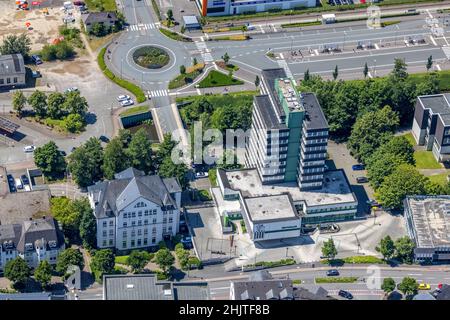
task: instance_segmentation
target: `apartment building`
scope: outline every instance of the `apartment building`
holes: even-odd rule
[[[181,203],[181,188],[175,178],[169,178],[163,179],[157,175],[147,175],[143,172],[133,168],[129,168],[117,174],[114,180],[99,182],[92,186],[88,187],[88,197],[97,221],[97,247],[102,248],[115,248],[119,250],[126,250],[156,246],[159,241],[170,238],[178,232]]]
[[[271,11],[285,10],[299,8],[315,7],[317,2],[314,0],[195,0],[202,16],[216,16],[231,15]]]
[[[412,133],[418,145],[425,146],[427,150],[432,152],[436,160],[441,162],[450,160],[450,94],[437,94],[435,95],[419,96],[416,101],[413,124]]]
[[[10,55],[0,55],[0,87],[20,86],[25,85],[26,81],[25,77],[26,73],[23,56],[20,54],[14,54]]]
[[[292,79],[287,78],[283,68],[263,70],[261,76],[261,95],[255,97],[252,118],[252,124],[250,136],[248,140],[246,154],[246,166],[257,168],[263,184],[297,181],[301,190],[320,189],[322,185],[328,138],[328,124],[317,99],[313,93],[299,93]]]
[[[54,219],[50,217],[44,217],[40,219],[31,219],[19,224],[0,225],[0,270],[3,270],[7,262],[16,258],[20,257],[25,260],[29,267],[36,268],[41,261],[45,260],[52,264],[56,264],[57,257],[60,252],[65,249],[64,237],[58,225]]]

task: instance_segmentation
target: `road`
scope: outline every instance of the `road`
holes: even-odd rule
[[[311,74],[319,74],[327,78],[331,77],[332,71],[338,66],[340,78],[361,78],[364,64],[368,64],[370,77],[386,75],[392,68],[395,58],[404,58],[408,66],[409,72],[424,72],[427,58],[432,55],[435,68],[439,70],[449,68],[447,48],[449,44],[447,37],[450,27],[445,27],[443,36],[433,36],[429,24],[431,18],[436,18],[441,27],[443,18],[435,13],[437,6],[430,6],[431,10],[423,11],[420,15],[402,18],[403,22],[379,29],[368,29],[364,21],[343,23],[286,30],[271,26],[271,32],[266,32],[261,25],[261,33],[252,34],[250,41],[206,41],[207,36],[195,37],[193,42],[177,42],[162,35],[159,31],[159,23],[152,13],[151,5],[149,0],[137,2],[132,0],[123,0],[123,11],[130,26],[110,48],[111,56],[108,62],[115,73],[139,85],[152,96],[152,104],[154,108],[155,122],[162,133],[173,132],[182,126],[177,110],[173,103],[176,96],[192,94],[203,94],[204,91],[196,90],[192,85],[178,90],[167,90],[168,82],[178,74],[180,65],[189,66],[194,57],[199,61],[203,61],[208,69],[215,67],[213,62],[220,59],[227,52],[231,58],[231,62],[239,66],[244,74],[244,80],[251,83],[263,68],[284,67],[289,75],[299,79],[308,68]],[[134,50],[142,45],[153,45],[165,49],[171,57],[170,65],[158,70],[149,70],[137,66],[131,57]],[[372,44],[373,49],[357,50],[357,43]],[[328,46],[338,47],[340,51],[329,53],[321,52]],[[423,39],[425,43],[415,44],[407,44],[410,38]],[[269,51],[274,52],[274,58],[270,58],[265,54]],[[447,2],[440,7],[447,7]]]

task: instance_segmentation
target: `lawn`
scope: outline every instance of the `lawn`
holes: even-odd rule
[[[125,256],[116,256],[115,259],[115,263],[120,264],[126,265],[127,263],[128,255],[123,255]]]
[[[234,85],[239,85],[244,83],[244,82],[235,78],[234,78],[215,70],[213,70],[209,72],[209,74],[199,83],[199,87],[202,88],[216,87]]]
[[[116,3],[115,0],[85,0],[86,4],[90,12],[97,12],[102,11],[101,9],[103,6],[104,11],[116,11],[117,9]]]
[[[385,261],[377,257],[368,255],[366,256],[352,256],[341,259],[328,260],[328,259],[321,260],[321,263],[326,264],[332,264],[330,265],[336,264],[340,265],[345,263],[354,264],[385,264]]]
[[[411,132],[408,133],[403,135],[410,143],[411,145],[415,146],[417,144],[414,137]]]
[[[319,278],[315,278],[315,282],[318,283],[353,283],[357,281],[358,279],[358,277],[317,277]]]
[[[192,39],[184,36],[176,32],[171,31],[164,28],[159,28],[159,31],[166,36],[172,39],[177,41],[188,42],[192,42]]]
[[[414,156],[416,163],[416,168],[419,169],[441,169],[443,168],[441,164],[436,161],[431,151],[416,151],[414,152]]]
[[[184,86],[193,82],[203,71],[202,69],[199,69],[192,72],[179,75],[170,81],[168,87],[170,89],[175,89]]]
[[[449,174],[445,173],[444,174],[440,174],[429,176],[428,177],[430,180],[431,181],[439,184],[444,186],[447,185],[448,181],[447,178]]]
[[[137,106],[128,109],[121,113],[120,116],[123,117],[132,115],[142,113],[150,110],[148,106]]]

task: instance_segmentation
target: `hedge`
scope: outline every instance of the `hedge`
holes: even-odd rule
[[[315,282],[318,283],[353,283],[357,281],[358,279],[358,277],[328,277],[324,278],[320,277],[319,278],[315,278]]]
[[[139,87],[132,83],[123,79],[119,78],[118,78],[108,69],[104,60],[104,56],[106,51],[106,48],[102,48],[104,49],[101,49],[97,59],[100,68],[106,77],[107,77],[118,85],[125,89],[129,91],[134,95],[135,95],[138,103],[141,103],[147,100],[146,99],[144,92]]]

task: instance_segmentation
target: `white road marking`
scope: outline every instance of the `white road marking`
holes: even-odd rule
[[[168,96],[169,94],[168,90],[156,90],[152,91],[149,91],[148,94],[152,97],[161,97]]]
[[[437,63],[436,68],[438,71],[441,71],[441,68]]]
[[[429,36],[429,37],[433,44],[433,45],[437,46],[437,44],[432,35]]]
[[[201,95],[201,92],[199,88],[196,89],[198,95]]]
[[[284,59],[284,57],[283,53],[280,53],[281,60],[282,59]]]
[[[375,49],[378,50],[380,49],[378,45],[376,44],[374,44]]]

